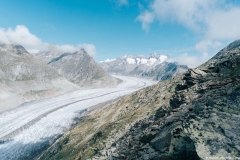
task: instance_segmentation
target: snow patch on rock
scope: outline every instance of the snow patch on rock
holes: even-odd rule
[[[135,64],[136,63],[135,59],[131,58],[127,58],[128,65],[129,64]]]
[[[160,61],[160,63],[164,62],[165,61],[170,58],[164,55],[161,55],[158,60]]]
[[[141,60],[141,64],[147,64],[148,60],[143,58]]]
[[[153,65],[157,60],[156,58],[150,58],[148,62],[149,65]]]

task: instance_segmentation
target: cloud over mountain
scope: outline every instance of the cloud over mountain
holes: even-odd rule
[[[31,33],[27,27],[23,25],[18,25],[14,28],[10,28],[4,29],[6,28],[0,28],[0,43],[5,44],[14,44],[21,45],[26,48],[27,51],[31,53],[36,53],[40,51],[41,50],[48,50],[49,43],[43,41],[35,35]],[[72,53],[77,51],[83,48],[90,56],[94,57],[96,53],[96,47],[92,44],[86,44],[70,45],[71,44],[59,45],[56,44],[54,45],[56,49],[62,52],[67,52]]]
[[[33,53],[43,49],[46,49],[47,43],[42,42],[42,40],[35,35],[31,33],[30,32],[27,27],[26,27],[22,25],[17,25],[14,29],[10,28],[6,29],[4,28],[0,28],[0,43],[9,44],[16,44],[24,46],[28,51]]]
[[[89,55],[92,57],[94,57],[96,53],[96,47],[92,44],[80,44],[76,46],[68,44],[64,44],[66,45],[52,45],[50,46],[55,48],[53,49],[56,49],[61,52],[64,53],[72,53],[82,50],[80,49],[84,49],[88,54]]]

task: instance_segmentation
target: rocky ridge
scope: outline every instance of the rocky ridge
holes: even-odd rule
[[[39,159],[109,159],[118,160],[135,159],[154,160],[165,159],[172,160],[216,159],[235,159],[240,156],[240,123],[239,125],[240,116],[240,40],[232,43],[207,62],[200,66],[194,69],[190,69],[181,76],[172,78],[141,90],[123,98],[116,103],[81,119],[81,123],[72,130],[59,139],[55,144],[45,151]]]
[[[127,55],[120,57],[116,59],[108,59],[99,63],[100,66],[109,73],[112,74],[122,75],[129,76],[134,76],[152,79],[158,81],[167,79],[181,74],[186,71],[188,67],[184,65],[180,65],[175,62],[170,58],[167,56],[154,53],[148,56],[144,56],[138,55],[140,56]]]
[[[82,87],[95,87],[114,86],[118,83],[116,79],[112,77],[105,71],[94,61],[92,57],[90,57],[84,49],[71,53],[65,53],[58,50],[53,46],[51,47],[50,47],[49,51],[40,51],[40,52],[36,54],[36,56],[43,60],[50,66],[55,69],[62,75],[71,82],[76,84]]]

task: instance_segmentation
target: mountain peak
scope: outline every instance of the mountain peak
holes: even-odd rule
[[[76,50],[65,50],[55,46],[56,45],[50,45],[48,51],[41,51],[35,55],[37,56],[37,57],[43,60],[49,65],[53,68],[55,69],[67,79],[67,80],[80,86],[97,87],[109,86],[113,86],[117,84],[117,80],[112,77],[105,71],[100,67],[96,63],[90,55],[82,48],[80,48]]]
[[[27,54],[28,54],[27,50],[22,46],[21,45],[11,44],[0,44],[0,51],[5,51],[18,54],[18,55]]]
[[[215,69],[220,67],[216,65],[222,64],[220,65],[226,65],[228,64],[224,64],[228,61],[232,59],[234,59],[234,57],[239,57],[240,53],[240,40],[237,40],[231,43],[227,46],[221,50],[214,56],[209,60],[197,68],[206,69],[211,69],[216,68]]]
[[[223,55],[227,56],[229,55],[225,54],[232,50],[237,49],[239,49],[240,51],[239,46],[240,48],[240,40],[235,40],[235,41],[231,43],[216,54],[213,58],[215,58],[219,56],[223,56]]]
[[[240,47],[240,39],[238,40],[236,40],[228,45],[226,48],[227,50],[231,50],[236,48],[239,47]]]
[[[123,56],[116,59],[106,59],[105,61],[101,61],[98,63],[112,63],[117,60],[118,61],[122,61],[122,64],[139,65],[149,65],[149,66],[153,65],[157,65],[169,60],[169,61],[171,60],[169,56],[165,55],[163,55],[155,53],[152,53],[147,56],[143,55],[127,55],[127,54]]]
[[[116,59],[108,59],[99,63],[101,67],[109,73],[111,74],[115,74],[131,76],[135,76],[149,78],[156,80],[164,80],[173,76],[178,75],[182,73],[187,70],[187,66],[179,65],[178,65],[168,56],[155,53],[152,53],[147,56],[141,55],[125,55]]]
[[[158,54],[154,52],[155,53],[150,53],[150,54],[146,56],[144,55],[129,55],[127,54],[119,58],[125,59],[123,58],[145,58],[146,59],[155,58],[159,59],[160,57],[164,57],[171,58],[167,55]]]

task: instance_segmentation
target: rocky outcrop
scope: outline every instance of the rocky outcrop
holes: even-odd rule
[[[134,76],[151,79],[159,81],[161,80],[165,80],[172,77],[179,75],[186,71],[188,67],[184,65],[180,65],[173,61],[167,56],[154,53],[147,56],[138,56],[126,55],[122,57],[115,59],[103,61],[99,63],[100,66],[109,73],[112,74],[122,75],[129,76]]]
[[[240,117],[240,41],[235,41],[221,51],[215,56],[207,62],[195,69],[190,69],[182,75],[159,83],[136,92],[101,110],[89,116],[84,117],[79,125],[61,138],[40,157],[43,159],[104,159],[123,160],[132,159],[157,160],[161,159],[176,160],[223,159],[237,159],[240,155],[240,125],[239,121]]]
[[[62,75],[71,82],[76,84],[82,87],[97,87],[114,86],[118,83],[117,79],[116,79],[112,77],[97,64],[93,59],[93,58],[88,55],[84,49],[82,49],[73,53],[64,53],[58,50],[52,46],[53,47],[48,50],[50,51],[42,51],[35,55],[43,60],[50,66],[55,69]]]

